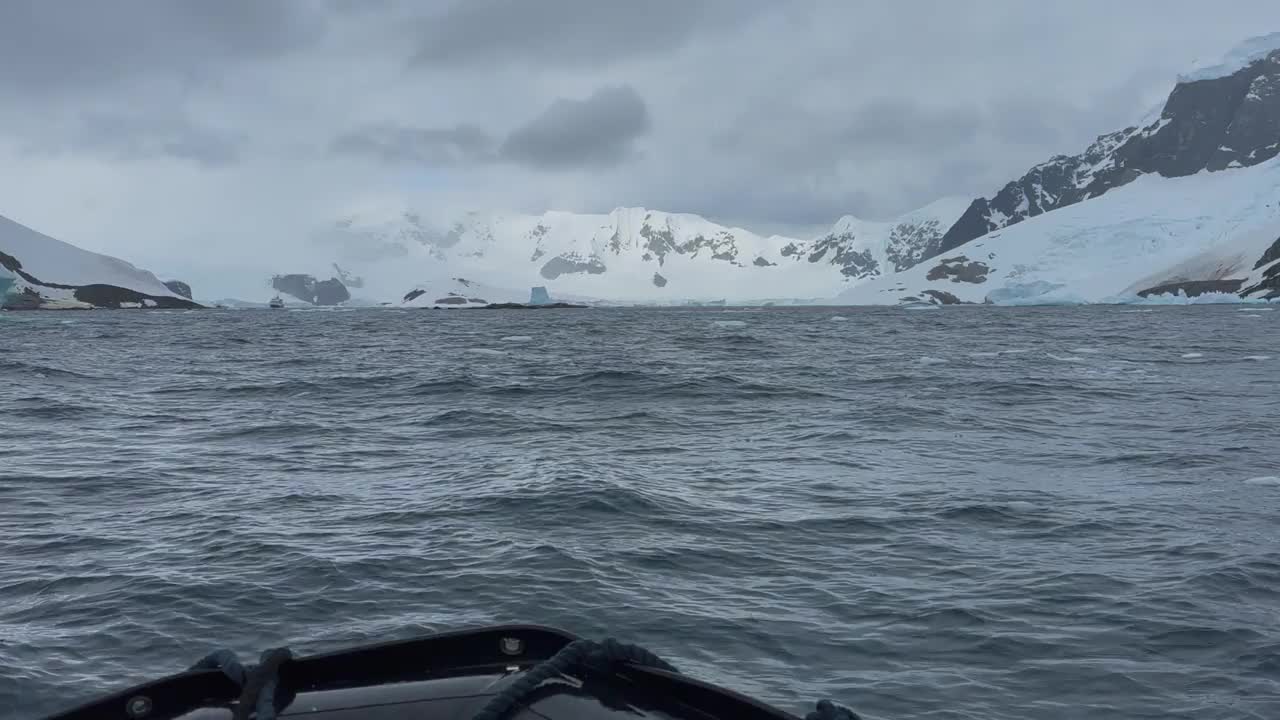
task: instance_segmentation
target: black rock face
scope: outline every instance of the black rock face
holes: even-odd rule
[[[1244,282],[1243,278],[1215,280],[1183,281],[1168,283],[1138,291],[1139,297],[1147,297],[1151,295],[1161,295],[1165,294],[1174,295],[1181,293],[1188,297],[1195,297],[1207,293],[1234,293],[1239,291]]]
[[[290,295],[297,299],[316,305],[337,305],[351,298],[349,292],[340,280],[333,278],[323,281],[317,281],[313,276],[304,274],[275,275],[272,279],[272,288],[279,292]]]
[[[582,273],[599,274],[606,272],[606,266],[598,259],[594,257],[586,258],[570,255],[561,255],[552,258],[545,263],[540,270],[541,276],[548,279],[555,279],[564,274]]]
[[[828,234],[814,243],[807,258],[810,263],[822,262],[830,252],[829,262],[839,267],[842,275],[852,278],[862,278],[880,275],[880,266],[869,250],[856,251],[852,247],[856,238],[853,233]]]
[[[1043,213],[1101,195],[1144,174],[1155,173],[1168,177],[1256,165],[1280,154],[1280,49],[1226,77],[1179,83],[1171,93],[1158,120],[1143,128],[1135,127],[1104,135],[1080,155],[1055,157],[1035,167],[990,198],[977,198],[924,257],[934,257],[987,233]]]
[[[1275,262],[1263,273],[1263,279],[1257,283],[1240,291],[1240,296],[1250,298],[1257,297],[1271,300],[1280,298],[1280,262],[1276,262],[1280,259],[1280,237],[1267,250],[1254,266],[1255,270]]]
[[[930,269],[926,277],[930,282],[949,278],[953,282],[964,282],[977,284],[985,282],[990,269],[985,263],[978,261],[971,261],[963,255],[957,257],[942,259],[939,264]]]
[[[317,282],[315,286],[315,304],[323,306],[337,305],[350,299],[350,293],[340,280],[334,278],[329,280]]]
[[[936,300],[938,304],[948,305],[965,304],[961,300],[954,295],[948,292],[932,289],[922,290],[923,294],[928,295]]]
[[[93,284],[77,287],[73,293],[77,300],[99,307],[112,308],[120,308],[123,303],[128,303],[164,309],[190,309],[202,307],[189,300],[165,296],[152,296],[132,290],[104,284]]]
[[[175,280],[164,281],[164,285],[171,291],[187,299],[192,299],[192,291],[189,285],[184,282]]]
[[[655,272],[653,276],[652,281],[655,286],[660,288],[664,287],[668,284],[668,280],[663,276],[659,273]]]

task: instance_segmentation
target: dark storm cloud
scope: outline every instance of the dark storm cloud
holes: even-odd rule
[[[478,126],[465,124],[449,128],[419,128],[391,125],[371,126],[343,134],[333,141],[330,148],[337,153],[361,155],[392,164],[404,163],[431,166],[466,165],[496,162],[509,163],[542,170],[555,170],[611,167],[622,163],[633,153],[634,141],[649,131],[650,121],[646,104],[632,87],[603,87],[584,99],[558,98],[534,118],[513,130],[497,148],[490,135]]]
[[[443,166],[486,162],[494,159],[492,138],[482,129],[474,125],[462,124],[452,128],[430,129],[388,125],[368,127],[346,133],[334,140],[331,146],[333,152],[367,156],[392,164],[406,163],[433,166]]]
[[[561,98],[556,100],[541,114],[509,135],[499,151],[505,159],[535,168],[554,169],[615,166],[624,161],[633,150],[634,141],[650,130],[650,120],[646,104],[634,89],[628,86],[602,88],[583,100]]]
[[[174,73],[192,76],[212,61],[251,60],[274,56],[297,47],[318,36],[324,27],[325,14],[303,2],[267,2],[257,0],[7,0],[0,7],[0,87],[34,93],[43,93],[90,88],[97,85],[130,80],[142,75]]]
[[[458,0],[443,11],[422,21],[419,48],[412,63],[423,66],[503,63],[512,61],[560,64],[608,61],[614,59],[659,54],[679,49],[700,33],[729,32],[768,5],[762,0]]]

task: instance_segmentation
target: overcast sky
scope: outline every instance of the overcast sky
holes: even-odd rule
[[[0,213],[81,246],[179,270],[191,258],[272,248],[354,209],[407,204],[437,218],[465,209],[605,211],[624,204],[695,213],[762,231],[804,232],[850,213],[870,218],[890,217],[948,194],[985,195],[1051,154],[1077,152],[1096,135],[1132,124],[1167,94],[1177,73],[1247,37],[1280,29],[1280,4],[1272,0],[1075,0],[1065,3],[994,0],[283,0],[0,0]]]

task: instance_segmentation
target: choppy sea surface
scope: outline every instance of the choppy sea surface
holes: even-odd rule
[[[0,315],[0,717],[36,717],[185,666],[223,645],[248,656],[284,643],[303,653],[478,624],[523,620],[641,643],[688,672],[802,714],[820,697],[835,697],[872,719],[1280,718],[1280,310],[1216,306],[1190,308],[661,310],[56,312]]]

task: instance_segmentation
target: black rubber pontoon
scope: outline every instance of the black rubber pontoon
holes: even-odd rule
[[[259,665],[245,671],[228,653],[211,655],[194,669],[125,690],[51,717],[47,720],[210,720],[231,718],[268,717],[326,720],[474,720],[644,720],[798,720],[794,716],[739,694],[683,675],[643,649],[611,642],[590,643],[558,629],[528,625],[503,625],[378,644],[294,659],[287,650],[270,651]],[[857,718],[846,709],[824,702],[809,718]]]

